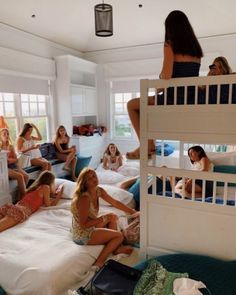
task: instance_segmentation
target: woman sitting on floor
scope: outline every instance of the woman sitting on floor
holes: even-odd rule
[[[56,190],[55,187],[55,177],[53,173],[49,171],[43,171],[35,181],[28,189],[25,195],[16,205],[10,204],[3,205],[0,209],[0,232],[1,232],[9,228],[14,226],[19,223],[23,222],[28,219],[30,215],[37,211],[43,205],[47,207],[50,206],[55,206],[58,202],[61,197],[63,189],[63,186],[59,186]],[[51,194],[55,194],[55,198],[50,198]]]

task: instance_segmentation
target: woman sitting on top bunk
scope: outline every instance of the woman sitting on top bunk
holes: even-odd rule
[[[165,32],[164,53],[164,57],[162,70],[159,76],[160,79],[167,79],[181,77],[191,77],[199,75],[200,64],[203,53],[200,45],[195,35],[192,27],[186,15],[181,11],[175,10],[168,15],[165,21]],[[127,104],[128,111],[131,122],[139,139],[140,139],[140,123],[139,119],[140,115],[140,98],[136,98],[129,101]],[[139,147],[133,151],[126,154],[127,159],[140,159],[140,149]],[[148,145],[148,154],[150,155],[155,152],[155,146],[153,140],[149,140]],[[154,104],[154,97],[149,97],[149,104]]]

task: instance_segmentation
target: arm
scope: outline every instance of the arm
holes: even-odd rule
[[[22,137],[18,137],[16,144],[16,148],[18,152],[24,153],[28,153],[27,152],[32,150],[35,149],[39,148],[39,145],[34,145],[28,148],[24,148],[23,146],[24,142],[24,139]]]
[[[207,157],[203,157],[200,161],[202,169],[201,171],[209,171],[210,166],[211,162],[210,161]]]
[[[113,215],[114,214],[107,214],[94,219],[89,218],[88,214],[89,214],[90,201],[87,195],[85,195],[79,198],[77,205],[79,214],[79,222],[80,226],[84,229],[89,228],[93,226],[95,226],[95,227],[99,225],[101,228],[102,224],[104,226],[114,218]]]
[[[55,195],[54,193],[55,198],[51,198],[50,195],[51,194],[50,187],[47,185],[42,185],[43,195],[44,203],[45,207],[54,206],[57,204],[60,199],[62,195],[63,190],[63,186],[62,186],[58,189],[56,190]]]
[[[12,164],[17,163],[18,159],[17,161],[17,157],[13,146],[11,146],[9,152],[7,162],[8,160],[8,164]]]
[[[174,59],[174,55],[173,51],[171,47],[168,43],[165,43],[164,46],[164,57],[162,70],[160,76],[159,74],[160,79],[170,79],[172,77],[173,67]]]
[[[41,141],[42,139],[42,137],[40,133],[38,128],[36,128],[38,127],[33,124],[31,124],[32,126],[35,130],[37,134],[37,136],[32,136],[32,139],[37,141]]]
[[[109,203],[114,207],[127,213],[132,215],[132,214],[136,213],[136,210],[129,207],[119,201],[114,199],[109,195],[108,195],[104,189],[100,188],[101,192],[101,196],[100,197],[105,201]]]
[[[103,157],[103,168],[107,170],[109,169],[108,166],[108,159],[106,155],[106,153]]]
[[[120,168],[123,164],[123,160],[121,155],[120,154],[118,160],[119,166]]]

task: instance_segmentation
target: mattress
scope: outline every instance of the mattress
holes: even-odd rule
[[[0,238],[0,284],[7,293],[11,295],[63,295],[73,285],[86,278],[89,269],[96,259],[102,249],[102,246],[81,246],[73,243],[70,230],[72,217],[70,211],[70,200],[61,200],[59,204],[54,207],[42,208],[31,216],[27,221],[1,233]],[[110,206],[102,206],[100,212],[106,212],[115,211],[119,215],[124,213]]]

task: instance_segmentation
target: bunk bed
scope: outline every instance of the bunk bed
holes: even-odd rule
[[[236,181],[235,168],[235,153],[221,155],[221,160],[230,159],[226,164],[222,162],[221,168],[212,172],[194,171],[185,167],[186,157],[186,150],[185,145],[191,146],[197,144],[204,145],[236,145],[236,75],[231,75],[225,76],[182,78],[167,80],[141,80],[141,98],[140,102],[141,140],[140,177],[141,185],[140,189],[141,195],[141,257],[146,258],[165,254],[180,253],[188,253],[200,255],[207,255],[222,259],[236,259],[236,237],[234,233],[236,221],[236,210],[235,206],[236,196],[235,187]],[[163,141],[168,140],[180,141],[180,145],[178,163],[173,166],[163,166],[163,161],[159,161],[155,156],[152,160],[148,159],[148,139]],[[169,177],[173,181],[176,177],[184,179],[189,178],[194,180],[202,178],[203,184],[202,193],[200,197],[193,193],[188,197],[183,189],[179,195],[174,189],[174,182],[171,188],[167,188],[166,181]],[[147,100],[148,92],[156,89],[155,101],[154,105],[148,105]],[[206,181],[211,181],[213,189],[211,197],[205,194]],[[162,179],[163,186],[161,191],[157,191],[157,179]],[[218,153],[212,153],[213,158],[217,159]]]

